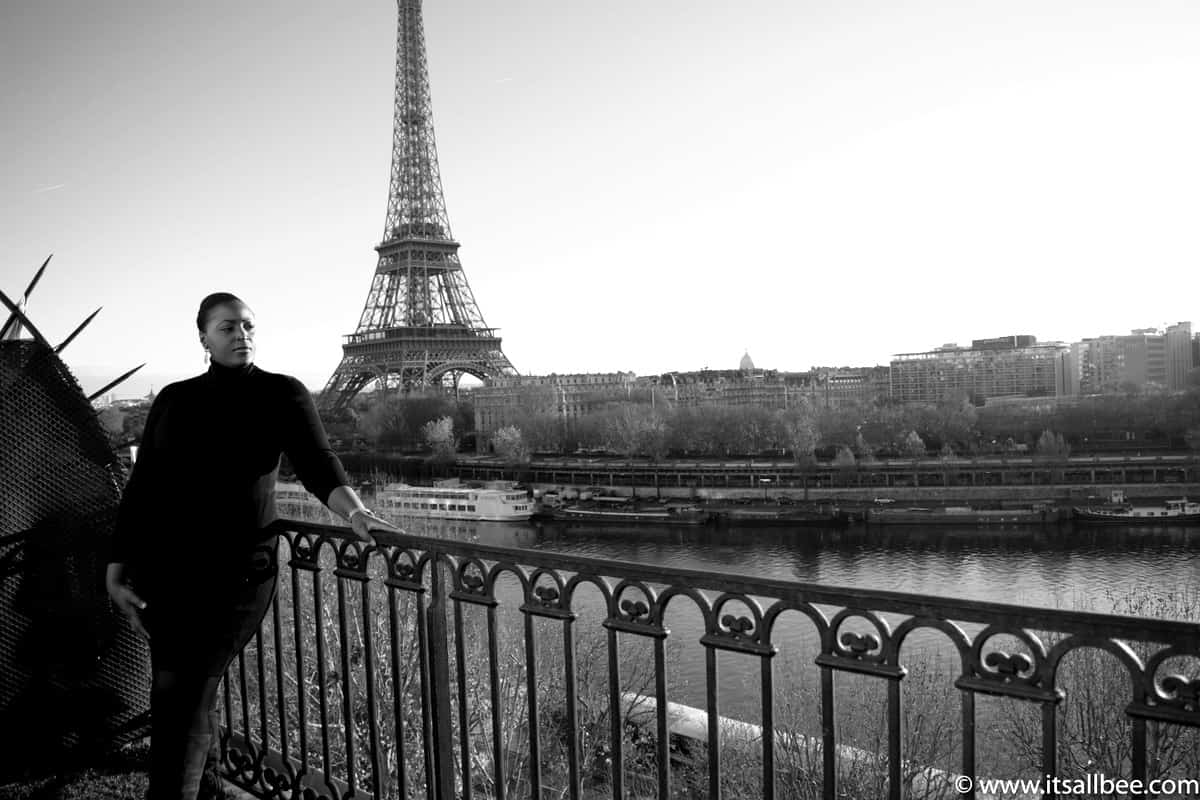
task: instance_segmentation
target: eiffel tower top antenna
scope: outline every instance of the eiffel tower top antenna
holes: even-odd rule
[[[393,144],[388,209],[382,247],[406,238],[422,237],[453,243],[445,205],[436,148],[420,0],[399,0]]]
[[[374,248],[380,256],[356,332],[343,338],[343,358],[322,393],[321,406],[332,411],[345,407],[356,394],[373,381],[382,388],[414,389],[438,386],[449,389],[466,373],[483,379],[516,372],[500,348],[501,338],[486,325],[462,269],[446,211],[436,149],[420,0],[398,0],[398,17],[394,125],[388,207],[382,242]]]

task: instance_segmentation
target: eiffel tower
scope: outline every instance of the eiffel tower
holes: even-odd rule
[[[436,151],[420,0],[398,0],[399,12],[392,159],[389,198],[383,241],[376,248],[379,260],[356,332],[344,337],[343,358],[321,394],[321,408],[332,411],[343,409],[359,391],[374,381],[383,389],[452,388],[467,373],[483,379],[516,372],[502,350],[497,330],[486,326],[467,281],[457,253],[459,243],[453,239],[445,206]]]

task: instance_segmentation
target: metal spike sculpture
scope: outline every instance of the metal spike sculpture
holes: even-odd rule
[[[10,316],[5,324],[6,338],[11,341],[20,339],[21,329],[27,330],[35,341],[49,349],[49,343],[24,312],[22,307],[11,300],[4,292],[0,291],[0,303],[10,311]],[[144,367],[144,363],[129,370],[86,398],[89,402],[116,387]],[[98,314],[99,308],[81,322],[65,340],[55,347],[51,348],[54,354],[60,354]],[[25,296],[26,301],[31,290],[27,290]]]
[[[58,355],[97,314],[92,314],[55,348],[24,310],[46,266],[45,262],[16,302],[0,291],[0,306],[9,311],[0,328],[0,556],[0,753],[0,785],[18,771],[57,770],[68,757],[143,735],[146,729],[148,664],[146,645],[110,606],[102,583],[124,472],[90,401],[140,369],[136,368],[87,398]]]
[[[388,208],[383,241],[375,248],[380,257],[356,332],[344,337],[343,358],[322,392],[321,407],[335,411],[345,407],[356,394],[374,380],[383,388],[411,389],[436,386],[453,387],[464,374],[487,378],[516,372],[501,350],[501,338],[483,320],[456,253],[460,244],[452,238],[444,201],[434,135],[420,0],[399,0],[393,146]]]
[[[20,302],[15,305],[5,298],[5,304],[10,310],[10,316],[0,328],[0,340],[20,338],[21,320],[23,309],[34,289],[40,280],[53,254],[50,254],[37,271],[23,294]],[[34,338],[41,338],[40,335]]]

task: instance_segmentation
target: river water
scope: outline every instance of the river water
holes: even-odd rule
[[[491,544],[658,566],[813,583],[1063,609],[1122,613],[1129,609],[1121,600],[1131,592],[1195,591],[1200,578],[1200,526],[1008,526],[1001,528],[938,526],[851,527],[847,529],[812,527],[694,527],[443,521],[405,518],[397,521],[413,533],[439,535]]]
[[[789,529],[768,528],[675,529],[562,526],[547,524],[538,528],[534,548],[642,563],[850,587],[950,596],[955,598],[1104,612],[1114,611],[1112,599],[1145,587],[1164,590],[1195,586],[1200,578],[1200,527],[1100,527],[1070,526],[984,528],[943,526],[921,528],[856,526],[843,530],[808,527]]]

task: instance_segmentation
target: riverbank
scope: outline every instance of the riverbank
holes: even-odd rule
[[[895,487],[885,490],[874,487],[815,488],[806,490],[790,488],[760,489],[679,489],[674,487],[634,486],[600,486],[613,496],[658,497],[720,503],[728,501],[785,502],[801,503],[874,504],[881,500],[899,505],[945,506],[966,505],[994,508],[1014,508],[1042,504],[1067,507],[1087,503],[1106,502],[1115,488],[1121,490],[1131,499],[1158,501],[1183,497],[1200,497],[1200,483],[1165,483],[1159,484],[975,487]],[[569,486],[583,488],[576,484],[549,484],[529,483],[534,490],[543,491]]]
[[[516,467],[488,457],[461,458],[452,467],[460,477],[478,479],[515,479],[531,485],[603,486],[618,494],[662,496],[683,499],[730,499],[752,497],[829,501],[889,499],[920,504],[981,504],[1047,502],[1067,505],[1108,497],[1113,489],[1122,489],[1129,498],[1152,500],[1200,493],[1200,459],[1189,453],[1157,456],[1097,456],[1062,458],[1020,457],[937,458],[876,461],[851,467],[822,463],[804,466],[782,461],[690,461],[652,462],[618,459],[543,459]]]
[[[900,505],[1015,508],[1041,504],[1065,507],[1106,501],[1116,489],[1132,500],[1154,502],[1183,497],[1200,497],[1200,456],[1191,452],[1149,456],[1127,455],[1046,458],[1034,456],[884,460],[847,467],[824,462],[801,467],[790,461],[649,461],[614,458],[542,458],[523,465],[511,465],[493,456],[461,456],[451,464],[435,465],[422,456],[392,456],[384,454],[342,454],[346,467],[362,478],[379,471],[415,484],[427,484],[436,478],[454,476],[467,480],[513,480],[540,490],[564,487],[601,487],[612,496],[667,498],[673,500],[718,502],[754,500],[854,504],[870,504],[881,499]]]
[[[784,489],[764,493],[756,490],[701,490],[691,493],[645,487],[591,487],[608,495],[636,499],[686,500],[709,512],[714,522],[739,525],[785,524],[788,516],[807,510],[809,517],[790,520],[794,524],[827,524],[866,523],[874,525],[928,525],[951,524],[974,525],[1053,525],[1073,519],[1075,506],[1107,504],[1117,486],[1092,486],[1058,487],[1009,487],[979,491],[966,490],[909,489],[885,494],[859,489],[797,491]],[[1125,498],[1153,505],[1187,496],[1200,497],[1200,485],[1161,484],[1132,486],[1123,490]],[[562,492],[570,486],[531,484],[534,495],[548,491]],[[901,513],[917,506],[927,514],[907,516]],[[941,513],[950,508],[958,514]]]

